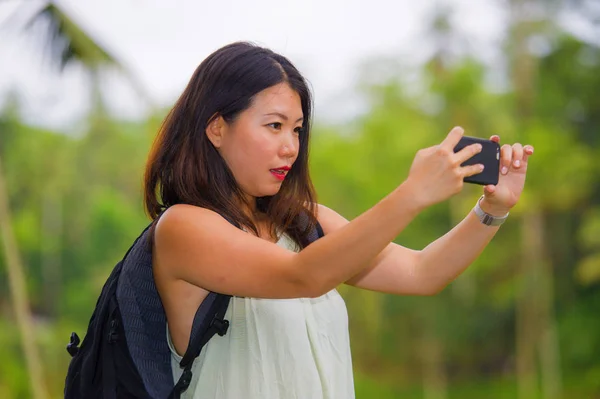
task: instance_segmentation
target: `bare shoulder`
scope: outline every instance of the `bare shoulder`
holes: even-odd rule
[[[168,239],[173,236],[175,237],[189,233],[191,229],[195,234],[202,233],[203,230],[210,230],[215,228],[234,227],[230,224],[221,216],[215,212],[208,209],[196,206],[184,204],[178,204],[171,207],[164,212],[157,224],[155,233],[157,240]]]
[[[197,258],[206,252],[203,248],[219,246],[219,241],[227,237],[234,237],[238,234],[245,234],[228,222],[220,214],[205,208],[184,204],[177,204],[166,210],[157,223],[154,235],[155,268],[164,269],[159,271],[160,274],[166,274],[176,278],[180,276],[181,266],[192,264],[185,259],[191,256]]]

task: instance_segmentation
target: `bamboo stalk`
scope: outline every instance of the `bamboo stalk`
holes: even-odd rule
[[[19,329],[31,386],[31,391],[35,399],[47,399],[47,391],[43,376],[43,369],[41,359],[36,345],[33,320],[28,301],[23,268],[16,242],[11,227],[11,220],[5,181],[0,158],[0,226],[11,295],[13,307]]]

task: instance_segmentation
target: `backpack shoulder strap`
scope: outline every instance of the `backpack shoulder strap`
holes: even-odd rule
[[[198,309],[194,318],[188,347],[179,365],[184,368],[191,364],[195,358],[199,355],[201,348],[216,334],[222,336],[226,334],[229,326],[229,320],[223,320],[231,297],[230,295],[220,294],[214,292],[210,292]]]
[[[318,221],[317,221],[315,226],[317,234],[317,239],[320,238],[324,237],[324,235],[325,235],[323,230],[322,227]]]
[[[225,335],[229,326],[229,321],[224,319],[230,300],[231,296],[214,292],[210,292],[207,297],[203,300],[195,315],[191,331],[190,338],[187,349],[180,363],[180,367],[184,369],[179,381],[175,385],[173,391],[169,397],[175,399],[180,397],[181,393],[187,389],[191,381],[192,374],[191,369],[194,359],[199,356],[201,350],[212,337],[217,334],[221,336]]]

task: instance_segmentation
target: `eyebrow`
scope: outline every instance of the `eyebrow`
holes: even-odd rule
[[[286,121],[289,119],[286,115],[276,112],[272,112],[274,113],[270,113],[263,115],[266,116],[277,116],[281,118]],[[301,117],[295,121],[297,122],[296,123],[301,121],[305,118]]]

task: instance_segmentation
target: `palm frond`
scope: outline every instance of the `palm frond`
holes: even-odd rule
[[[98,40],[93,38],[61,7],[52,2],[48,2],[44,7],[39,10],[25,23],[23,30],[28,33],[42,38],[43,54],[51,66],[56,67],[61,73],[69,64],[80,63],[90,71],[94,73],[107,68],[113,68],[126,78],[138,95],[147,101],[151,107],[154,107],[151,97],[142,84],[133,73],[105,47],[100,44]]]
[[[46,40],[44,50],[50,62],[59,67],[61,71],[70,63],[77,62],[84,64],[87,68],[94,69],[105,66],[119,67],[120,64],[115,57],[99,44],[97,40],[92,38],[62,10],[53,3],[49,3],[31,17],[25,26],[25,30],[39,34]]]

